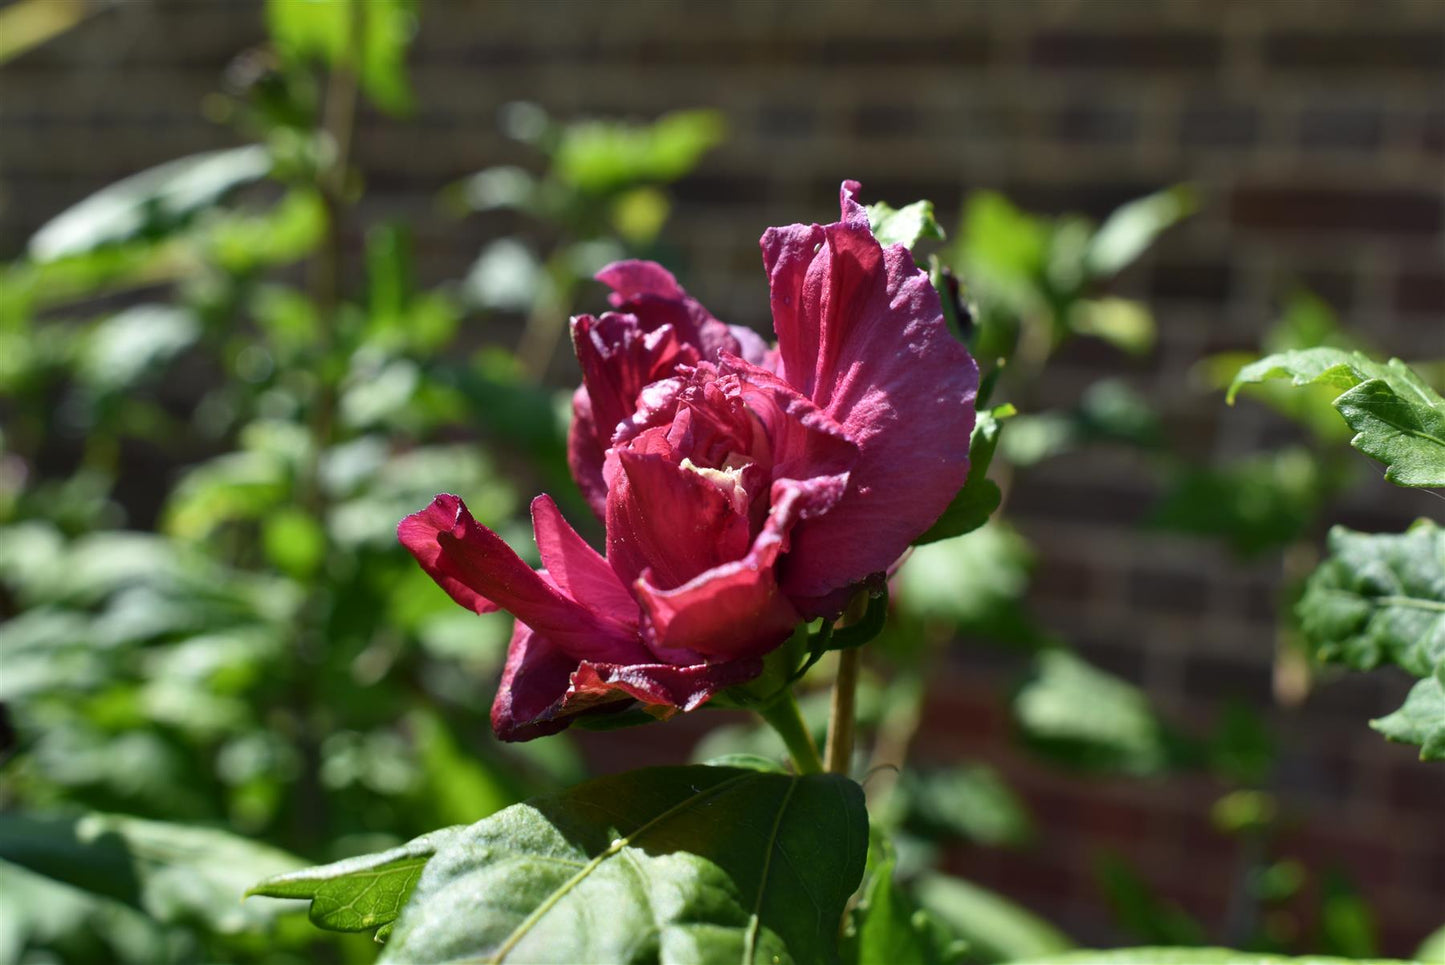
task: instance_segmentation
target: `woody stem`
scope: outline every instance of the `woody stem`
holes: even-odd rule
[[[756,712],[779,734],[788,750],[797,771],[801,774],[814,774],[823,772],[823,768],[815,743],[804,722],[792,691],[789,687],[777,698]]]
[[[849,771],[852,757],[855,717],[855,701],[861,648],[855,647],[839,651],[838,668],[832,695],[828,733],[825,755],[827,772],[847,775]]]

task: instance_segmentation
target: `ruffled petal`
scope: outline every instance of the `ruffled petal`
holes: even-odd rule
[[[645,658],[646,652],[638,640],[613,621],[570,598],[524,562],[495,533],[475,521],[459,497],[443,493],[424,510],[406,517],[398,526],[398,537],[431,577],[460,604],[481,614],[503,608],[575,658],[620,662]]]
[[[660,265],[649,261],[626,260],[609,264],[594,277],[614,290],[608,299],[615,308],[635,315],[644,329],[650,331],[669,324],[676,330],[681,341],[699,348],[704,359],[714,360],[721,350],[742,355],[742,346],[732,328],[719,321],[679,285],[673,275]]]
[[[884,251],[871,234],[865,210],[852,199],[859,185],[845,181],[841,194],[842,220],[825,227],[771,229],[762,240],[772,285],[782,375],[821,408],[860,449],[847,492],[829,511],[804,521],[795,529],[784,590],[796,598],[819,598],[886,568],[941,514],[965,480],[978,377],[975,361],[946,328],[936,292],[902,245]]]
[[[567,522],[551,497],[544,494],[534,498],[531,508],[535,536],[545,570],[562,592],[604,619],[612,621],[624,632],[636,632],[638,618],[637,603],[602,556],[585,541]]]
[[[670,456],[647,450],[646,444],[659,442],[663,429],[652,429],[626,448],[612,450],[619,470],[610,476],[607,512],[607,559],[621,579],[630,584],[646,570],[657,584],[665,588],[678,586],[705,570],[746,554],[749,543],[748,518],[737,511],[732,500],[714,483]]]
[[[574,392],[572,403],[573,416],[568,435],[568,467],[589,506],[600,519],[605,516],[607,489],[603,476],[606,445],[600,441],[592,411],[590,396],[584,383]]]
[[[779,556],[787,547],[788,532],[797,520],[806,494],[797,486],[777,494],[767,521],[746,556],[709,569],[686,583],[668,590],[656,587],[647,572],[636,582],[637,595],[645,610],[644,635],[651,650],[669,658],[681,653],[694,653],[706,656],[758,656],[773,649],[787,638],[801,617],[779,587],[775,567]]]

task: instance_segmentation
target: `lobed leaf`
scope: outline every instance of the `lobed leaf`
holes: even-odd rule
[[[1323,347],[1280,352],[1241,368],[1227,392],[1227,401],[1232,402],[1242,385],[1287,377],[1297,386],[1316,384],[1343,390],[1332,403],[1355,433],[1350,445],[1386,465],[1386,479],[1401,486],[1445,486],[1445,399],[1398,358],[1382,364],[1363,354],[1336,348]]]
[[[945,232],[935,219],[933,202],[922,199],[897,210],[882,201],[866,207],[872,233],[883,247],[900,244],[911,250],[923,239],[946,240]]]
[[[1400,710],[1371,724],[1390,739],[1421,744],[1423,759],[1445,759],[1445,693],[1440,686],[1445,674],[1445,530],[1423,519],[1402,534],[1363,534],[1336,526],[1329,535],[1329,556],[1311,575],[1296,610],[1303,630],[1319,658],[1364,670],[1392,663],[1422,679]]]

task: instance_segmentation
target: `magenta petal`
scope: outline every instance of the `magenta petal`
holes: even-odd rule
[[[719,487],[660,452],[646,451],[649,446],[665,445],[660,429],[650,429],[626,448],[613,450],[619,469],[609,477],[610,489],[607,507],[607,559],[622,579],[632,582],[645,571],[664,589],[678,586],[704,570],[744,555],[749,545],[749,524]]]
[[[574,392],[572,404],[573,417],[568,436],[568,466],[589,506],[600,519],[605,517],[607,487],[603,477],[603,466],[605,462],[605,445],[600,442],[586,385],[582,385]]]
[[[531,504],[534,531],[543,564],[549,576],[565,594],[599,615],[614,622],[626,630],[635,632],[638,614],[636,602],[603,557],[574,531],[549,495],[539,495]]]
[[[673,326],[682,342],[698,347],[704,359],[714,360],[720,351],[743,355],[743,347],[731,328],[719,321],[679,285],[672,274],[656,263],[637,260],[626,260],[610,264],[597,273],[596,279],[614,289],[609,299],[613,306],[636,316],[643,328],[650,331],[665,325]]]
[[[762,241],[774,288],[773,301],[784,377],[810,397],[860,449],[845,496],[827,512],[801,522],[794,532],[784,589],[797,598],[820,597],[888,567],[941,513],[964,482],[978,379],[976,363],[945,326],[937,294],[902,245],[884,251],[872,236],[865,211],[852,199],[858,185],[846,181],[841,194],[843,219],[826,227],[772,229]],[[822,247],[802,266],[807,240],[821,237]]]
[[[711,568],[683,585],[670,589],[658,589],[645,573],[636,583],[637,595],[648,616],[644,631],[651,649],[665,657],[684,652],[732,657],[761,655],[776,647],[790,634],[800,618],[794,606],[779,589],[775,568],[780,553],[786,549],[788,531],[795,524],[804,495],[799,488],[776,494],[772,512],[746,557]]]
[[[476,522],[458,496],[439,495],[427,509],[404,518],[398,527],[398,537],[431,577],[460,604],[481,614],[502,608],[576,658],[612,661],[636,659],[646,655],[638,640],[610,620],[604,619],[564,594],[521,560],[495,533]]]
[[[550,712],[565,700],[571,675],[578,662],[519,621],[515,623],[502,678],[491,711],[491,723],[498,737],[505,741],[523,741],[561,731],[571,720],[554,718]]]

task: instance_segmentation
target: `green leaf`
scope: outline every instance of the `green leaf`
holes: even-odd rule
[[[1329,535],[1329,557],[1311,574],[1297,607],[1302,629],[1320,660],[1343,663],[1363,671],[1390,662],[1423,679],[1412,690],[1403,707],[1371,724],[1388,738],[1422,745],[1422,759],[1445,759],[1445,694],[1440,686],[1445,677],[1445,530],[1423,519],[1402,534],[1363,534],[1336,526]]]
[[[1365,960],[1310,956],[1297,958],[1268,955],[1217,948],[1176,948],[1162,947],[1088,951],[1034,958],[1016,962],[1012,965],[1410,965],[1404,961],[1376,959]]]
[[[938,917],[925,910],[916,908],[895,879],[896,861],[890,857],[873,870],[852,913],[842,943],[842,958],[845,965],[946,965],[960,960],[965,950],[964,943],[956,940]]]
[[[913,544],[919,546],[965,534],[981,527],[998,507],[1001,500],[1001,493],[997,485],[986,476],[999,440],[1003,420],[1015,414],[1012,405],[1006,405],[978,412],[970,440],[969,469],[964,485],[938,519]]]
[[[1167,736],[1141,690],[1092,666],[1065,650],[1053,649],[1041,653],[1036,660],[1037,674],[1017,695],[1013,709],[1024,732],[1035,744],[1072,764],[1092,769],[1118,770],[1134,774],[1152,774],[1164,769],[1170,760]]]
[[[637,125],[608,121],[585,121],[563,127],[553,158],[554,171],[562,181],[588,193],[602,195],[640,184],[671,182],[689,172],[706,152],[721,142],[726,132],[726,122],[719,112],[707,110],[692,110],[665,114],[650,125]]]
[[[982,764],[956,766],[941,770],[910,769],[904,773],[893,797],[905,812],[903,823],[906,828],[930,839],[951,836],[990,846],[1023,845],[1032,835],[1031,821],[1023,803],[993,767]]]
[[[934,207],[932,201],[920,200],[896,210],[884,202],[868,205],[866,209],[872,231],[879,243],[885,247],[900,243],[911,250],[923,239],[945,240],[945,233],[934,218]]]
[[[1036,915],[1002,896],[964,880],[936,873],[923,874],[914,884],[912,893],[921,906],[936,915],[954,934],[967,943],[969,959],[975,961],[1012,961],[1056,954],[1074,947],[1073,942],[1056,928]]]
[[[1156,336],[1154,320],[1147,307],[1138,301],[1114,297],[1078,301],[1068,316],[1069,327],[1076,333],[1098,338],[1132,355],[1146,355],[1153,347]]]
[[[256,144],[183,157],[149,169],[104,188],[52,219],[33,236],[28,245],[29,257],[38,262],[48,262],[93,251],[102,246],[117,244],[144,236],[152,239],[180,228],[236,188],[265,178],[271,171],[272,161],[266,149]]]
[[[1297,609],[1303,629],[1320,659],[1367,671],[1383,663],[1393,663],[1421,678],[1437,673],[1445,666],[1445,531],[1429,520],[1421,520],[1403,534],[1365,534],[1334,526],[1328,537],[1329,556],[1310,577]]]
[[[96,813],[77,818],[38,817],[15,814],[0,815],[0,858],[66,884],[128,904],[163,922],[199,921],[223,933],[235,933],[259,926],[284,909],[243,906],[237,901],[246,886],[257,878],[295,869],[302,863],[294,856],[219,830]]]
[[[1195,211],[1198,206],[1195,190],[1187,185],[1180,185],[1128,203],[1114,211],[1089,241],[1085,256],[1085,263],[1088,273],[1095,278],[1114,275],[1137,259],[1161,233]]]
[[[1417,682],[1400,708],[1385,717],[1371,721],[1370,726],[1390,740],[1419,745],[1421,760],[1445,760],[1445,688],[1438,677],[1431,677]]]
[[[728,768],[695,766],[651,769],[607,777],[506,809],[445,841],[429,861],[391,935],[383,961],[417,963],[473,961],[786,962],[836,962],[836,936],[845,903],[862,876],[869,838],[861,788],[838,775],[791,776]]]
[[[1415,956],[1421,963],[1445,963],[1445,925],[1425,939]]]
[[[299,63],[314,57],[334,66],[348,65],[359,73],[363,89],[378,106],[396,115],[408,112],[413,102],[405,71],[406,48],[416,30],[415,4],[409,0],[268,0],[266,11],[268,29],[287,59]]]
[[[79,363],[78,374],[90,385],[101,391],[113,391],[126,388],[157,369],[193,344],[200,335],[200,326],[192,311],[175,306],[160,304],[145,304],[131,307],[106,319],[92,330]]]
[[[454,827],[436,831],[384,852],[351,858],[329,864],[271,877],[250,888],[245,895],[310,900],[309,918],[317,926],[326,930],[350,932],[383,928],[393,923],[409,899],[427,863],[443,845],[459,838],[465,829]]]
[[[1241,368],[1226,396],[1231,403],[1242,385],[1287,377],[1296,385],[1320,384],[1344,391],[1333,404],[1356,434],[1350,445],[1386,465],[1386,479],[1401,486],[1445,486],[1445,400],[1398,358],[1382,364],[1361,353],[1326,347],[1282,352]]]

